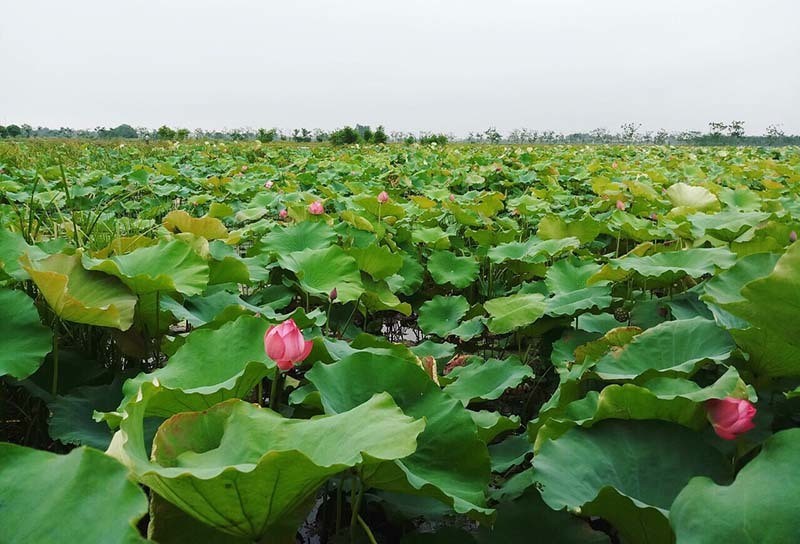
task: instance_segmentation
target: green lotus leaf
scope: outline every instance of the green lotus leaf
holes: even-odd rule
[[[731,210],[727,210],[713,214],[700,213],[689,216],[687,219],[692,225],[695,238],[701,238],[705,234],[727,242],[731,242],[746,231],[769,218],[771,214],[760,212],[743,212]]]
[[[635,256],[628,256],[617,259],[612,259],[609,263],[610,267],[630,273],[634,272],[640,276],[667,282],[673,282],[682,277],[687,276],[698,278],[708,274],[715,274],[718,268],[723,269],[731,268],[736,262],[736,255],[725,248],[694,248],[684,250],[665,252],[643,257]]]
[[[422,243],[438,250],[446,249],[450,247],[449,234],[436,225],[435,227],[418,229],[413,230],[412,235],[412,240],[416,243]]]
[[[308,249],[292,253],[283,258],[282,263],[283,267],[295,273],[301,286],[306,292],[327,298],[330,292],[335,288],[338,295],[337,302],[345,303],[356,300],[365,291],[356,259],[346,254],[340,246],[332,246],[324,249]]]
[[[561,544],[609,544],[611,541],[605,533],[593,530],[588,522],[563,511],[554,511],[543,501],[539,492],[531,486],[515,500],[501,503],[497,508],[497,519],[492,529],[480,528],[477,540],[479,544],[530,544],[534,543]]]
[[[674,184],[668,188],[666,193],[675,208],[688,211],[701,211],[719,209],[719,202],[716,196],[707,189],[699,186],[692,186],[682,182]]]
[[[239,256],[234,247],[228,245],[221,241],[216,240],[209,243],[209,251],[211,258],[209,262],[209,285],[232,283],[248,284],[251,282],[250,271],[247,263]]]
[[[23,255],[21,262],[54,312],[62,319],[78,323],[116,328],[125,331],[132,325],[137,298],[118,279],[99,272],[87,271],[81,266],[81,254],[70,255],[55,254],[41,260],[31,261]]]
[[[492,471],[498,473],[502,473],[514,466],[522,464],[533,451],[532,445],[525,435],[511,435],[500,443],[492,445],[488,447],[491,458],[492,467]]]
[[[57,542],[95,542],[127,544],[144,543],[136,527],[138,521],[147,511],[147,498],[140,488],[129,479],[127,469],[114,459],[99,451],[83,447],[62,455],[0,442],[0,487],[2,494],[0,501],[0,524],[6,542],[34,543]]]
[[[708,425],[706,410],[703,403],[710,399],[720,399],[728,397],[747,398],[754,402],[758,400],[753,389],[745,384],[734,367],[730,367],[717,381],[707,387],[701,387],[694,382],[679,378],[655,378],[644,383],[640,386],[632,384],[610,385],[599,391],[591,391],[585,397],[546,414],[543,425],[529,425],[529,436],[537,451],[545,441],[555,439],[574,426],[589,427],[604,419],[620,419],[631,420],[656,419],[674,422],[699,431]]]
[[[609,286],[595,285],[590,287],[578,289],[573,291],[559,293],[552,297],[546,299],[546,309],[545,314],[551,316],[573,316],[580,312],[596,309],[600,310],[610,307],[612,302],[611,287]]]
[[[331,246],[336,239],[337,235],[325,222],[319,222],[303,221],[287,227],[278,227],[263,237],[262,242],[264,249],[268,252],[281,256],[308,249],[325,249]]]
[[[600,265],[590,261],[585,261],[574,257],[560,260],[555,263],[547,270],[545,278],[545,284],[550,291],[556,294],[578,290],[586,287],[589,279],[601,269]]]
[[[331,365],[316,364],[306,376],[319,390],[326,413],[341,413],[353,408],[379,391],[387,391],[405,413],[413,417],[425,417],[426,431],[419,437],[417,451],[404,459],[378,466],[367,475],[366,479],[371,486],[385,490],[434,497],[453,506],[457,513],[467,513],[485,519],[493,513],[485,505],[485,490],[488,484],[490,471],[489,458],[486,446],[478,437],[477,431],[468,411],[457,401],[441,391],[419,366],[407,360],[365,353],[356,353]]]
[[[511,242],[498,245],[489,249],[488,256],[493,263],[501,263],[509,260],[525,262],[530,264],[541,263],[566,251],[580,247],[580,239],[573,237],[555,239],[541,240],[535,237],[531,237],[526,242]]]
[[[469,413],[478,429],[478,436],[484,443],[488,444],[498,436],[507,431],[513,431],[519,428],[520,424],[520,417],[515,415],[509,416],[505,416],[499,413],[486,410],[476,411],[468,410]]]
[[[709,479],[700,477],[692,479],[676,498],[670,510],[670,520],[678,542],[690,544],[706,544],[725,542],[734,542],[744,544],[780,544],[800,541],[800,526],[797,522],[797,498],[800,494],[800,475],[797,470],[797,461],[800,456],[800,429],[794,428],[776,433],[765,442],[760,453],[739,472],[731,485],[721,486]]]
[[[53,338],[52,331],[41,323],[40,317],[33,300],[21,291],[5,289],[0,289],[0,376],[9,375],[17,379],[24,379],[31,375],[39,368],[47,354],[51,351]]]
[[[765,276],[747,283],[741,290],[741,300],[729,302],[721,305],[724,310],[749,323],[750,327],[744,330],[732,330],[735,341],[749,354],[748,369],[761,376],[777,377],[800,376],[800,338],[794,331],[794,327],[800,307],[800,244],[794,242],[776,263],[772,272]]]
[[[727,359],[736,347],[729,333],[716,325],[713,321],[698,317],[693,319],[664,322],[635,336],[630,343],[610,352],[598,360],[594,368],[597,375],[606,380],[630,380],[640,377],[648,378],[657,375],[691,375],[701,363],[708,360],[719,362]]]
[[[221,531],[196,519],[168,501],[162,498],[156,493],[151,492],[148,529],[148,539],[159,544],[183,544],[187,542],[201,542],[205,544],[253,544],[251,539],[235,536]]]
[[[447,376],[453,380],[444,388],[445,392],[465,405],[477,400],[493,400],[499,398],[507,389],[517,387],[524,379],[533,377],[533,370],[528,366],[521,363],[515,356],[506,360],[490,359],[483,363],[472,363],[468,365],[454,368]]]
[[[355,202],[376,217],[380,215],[383,219],[391,216],[401,220],[405,215],[405,209],[400,205],[391,201],[380,204],[375,196],[369,195],[370,196],[365,195],[352,199]]]
[[[720,273],[703,284],[704,295],[703,299],[722,305],[735,302],[741,302],[746,300],[741,294],[742,289],[748,282],[770,275],[781,255],[766,253],[760,253],[745,257],[737,261],[733,267]]]
[[[701,441],[696,433],[678,425],[657,421],[630,421],[606,420],[589,429],[574,428],[556,440],[546,442],[534,459],[534,475],[544,500],[554,510],[579,508],[583,515],[603,517],[619,531],[622,540],[626,542],[673,543],[674,539],[667,517],[670,506],[683,487],[695,476],[706,476],[723,483],[731,479],[730,467],[721,454]]]
[[[261,539],[271,542],[293,542],[296,530],[311,509],[317,489],[330,477],[356,465],[368,470],[371,466],[411,455],[426,423],[404,415],[387,393],[376,394],[363,403],[341,414],[307,420],[290,420],[272,411],[233,398],[202,411],[177,414],[162,424],[154,440],[151,461],[146,451],[142,433],[142,420],[149,400],[159,389],[151,383],[144,383],[135,400],[129,404],[108,452],[131,468],[139,481],[195,518],[224,532],[257,541]]]
[[[411,295],[415,293],[423,283],[424,273],[424,267],[413,257],[407,254],[403,254],[403,263],[398,273],[386,279],[386,280],[393,292],[400,293],[406,295]]]
[[[485,303],[484,307],[491,317],[488,327],[491,332],[497,334],[507,333],[533,323],[545,314],[547,306],[546,297],[537,293],[531,294],[517,294],[490,300]]]
[[[44,258],[48,255],[36,246],[32,246],[27,243],[21,234],[9,231],[10,230],[0,229],[0,280],[7,278],[11,278],[18,281],[23,281],[30,278],[18,260],[24,255],[28,255],[31,260],[36,260]]]
[[[461,289],[466,287],[473,283],[477,279],[479,271],[479,266],[476,260],[472,257],[460,257],[448,251],[437,251],[432,254],[428,260],[428,269],[433,279],[437,284],[441,285],[449,283],[455,287]]]
[[[384,279],[397,273],[401,268],[403,264],[403,259],[402,255],[394,253],[386,246],[371,245],[365,248],[354,248],[349,251],[350,255],[354,257],[360,269],[370,275],[373,279],[378,280]]]
[[[190,233],[204,238],[208,240],[223,239],[228,237],[228,231],[222,222],[218,219],[214,217],[207,217],[195,218],[189,215],[186,211],[180,210],[173,210],[164,217],[163,224],[166,229],[174,233]]]
[[[106,423],[95,421],[93,415],[95,411],[101,412],[115,410],[122,398],[121,381],[116,379],[113,383],[105,385],[79,387],[71,390],[68,395],[54,397],[48,404],[51,414],[49,422],[49,433],[52,438],[59,440],[65,444],[73,444],[90,446],[102,450],[107,449],[113,434]]]
[[[458,326],[461,319],[465,316],[469,309],[469,304],[464,296],[450,296],[448,297],[437,295],[431,299],[422,304],[419,310],[418,324],[421,330],[426,334],[434,334],[443,338],[449,336]]]
[[[231,398],[241,398],[248,394],[261,379],[268,375],[274,364],[264,353],[263,337],[269,325],[265,320],[248,316],[243,316],[233,322],[227,323],[216,330],[200,329],[191,332],[184,343],[168,361],[166,366],[149,373],[141,373],[123,384],[124,397],[119,406],[118,413],[109,413],[104,417],[112,424],[116,424],[129,403],[135,401],[143,384],[150,383],[157,387],[148,402],[145,416],[167,417],[182,411],[204,409]]]
[[[483,332],[486,319],[484,316],[477,316],[462,322],[454,329],[450,333],[451,335],[456,336],[463,341],[467,341],[480,334]]]
[[[384,281],[376,281],[364,276],[363,280],[364,290],[362,298],[364,305],[370,310],[374,312],[386,310],[394,311],[402,314],[406,316],[410,316],[412,312],[412,308],[410,304],[402,301],[391,291],[389,285]]]
[[[543,240],[574,238],[578,238],[580,242],[585,244],[594,240],[600,234],[600,223],[592,217],[587,215],[577,220],[566,220],[556,215],[545,215],[539,222],[536,233],[539,238]]]
[[[153,246],[138,249],[125,255],[113,256],[107,259],[94,259],[85,254],[82,259],[83,265],[87,270],[100,271],[118,278],[135,293],[142,294],[157,292],[177,292],[189,296],[202,293],[209,281],[209,267],[205,260],[188,244],[176,239]]]

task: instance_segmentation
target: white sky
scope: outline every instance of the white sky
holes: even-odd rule
[[[0,124],[89,127],[121,124],[155,127],[164,124],[189,128],[300,127],[328,129],[346,124],[384,124],[388,130],[441,131],[461,135],[493,125],[503,132],[520,127],[567,132],[603,127],[616,132],[622,122],[635,121],[650,130],[707,129],[708,121],[744,119],[748,134],[759,134],[770,124],[781,124],[786,133],[800,133],[800,2],[793,0],[672,0],[668,2],[637,0],[393,0],[307,1],[237,0],[0,0]]]

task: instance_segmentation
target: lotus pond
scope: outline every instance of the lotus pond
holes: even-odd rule
[[[0,539],[10,543],[291,543],[781,543],[800,542],[800,243],[800,149],[603,146],[306,146],[239,143],[121,144],[32,141],[0,145]]]

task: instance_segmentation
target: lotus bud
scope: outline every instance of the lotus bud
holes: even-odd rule
[[[284,208],[279,211],[279,215],[280,219],[284,220],[287,218],[288,214],[288,213],[287,209]]]
[[[452,202],[456,201],[455,200],[455,195],[451,193],[449,196],[449,200]]]
[[[273,181],[269,180],[264,183],[264,187],[267,189],[271,189],[273,187],[274,183]]]
[[[793,242],[797,241],[797,235],[796,231],[791,231],[789,235],[789,238],[790,242],[795,243]]]
[[[248,166],[247,165],[243,165],[241,168],[241,172],[246,172],[248,170]]]
[[[323,204],[319,201],[313,201],[308,207],[308,211],[313,215],[320,215],[324,213],[324,208]]]
[[[289,370],[297,363],[301,362],[307,358],[313,346],[313,342],[304,340],[303,334],[291,318],[278,325],[269,327],[264,336],[264,345],[267,356],[275,362],[280,370],[285,371]]]
[[[330,301],[335,301],[338,297],[338,292],[336,288],[334,288],[330,291],[329,296]]]
[[[624,202],[620,200],[617,200],[616,203],[616,208],[621,211],[624,211],[626,207]]]
[[[713,399],[706,401],[705,405],[708,419],[711,423],[717,435],[726,440],[731,440],[755,427],[753,420],[757,411],[754,405],[747,400],[730,397],[722,399]]]
[[[377,197],[378,202],[382,204],[388,202],[389,198],[389,194],[385,191],[381,191]]]
[[[613,161],[611,166],[612,166],[613,169],[617,169],[618,167],[618,163],[615,161]]]

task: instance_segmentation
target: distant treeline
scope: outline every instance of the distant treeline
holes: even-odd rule
[[[616,133],[600,128],[588,132],[564,133],[523,129],[516,129],[507,134],[502,134],[493,127],[458,138],[452,134],[432,133],[386,132],[382,125],[373,130],[365,125],[346,126],[329,132],[319,129],[301,128],[286,132],[276,128],[242,129],[211,131],[200,129],[173,128],[165,125],[157,129],[134,127],[124,124],[112,128],[98,127],[87,129],[33,127],[28,124],[0,126],[0,138],[66,138],[89,139],[126,139],[178,141],[190,139],[203,140],[257,140],[265,143],[276,141],[315,142],[329,142],[336,145],[358,144],[380,144],[390,142],[445,144],[449,142],[537,144],[578,144],[631,143],[711,146],[716,145],[744,145],[767,146],[800,145],[800,135],[786,135],[777,124],[769,126],[764,135],[746,135],[743,121],[733,121],[729,123],[717,122],[709,123],[709,130],[705,133],[698,131],[670,132],[663,130],[653,132],[641,130],[641,124],[624,123]]]

